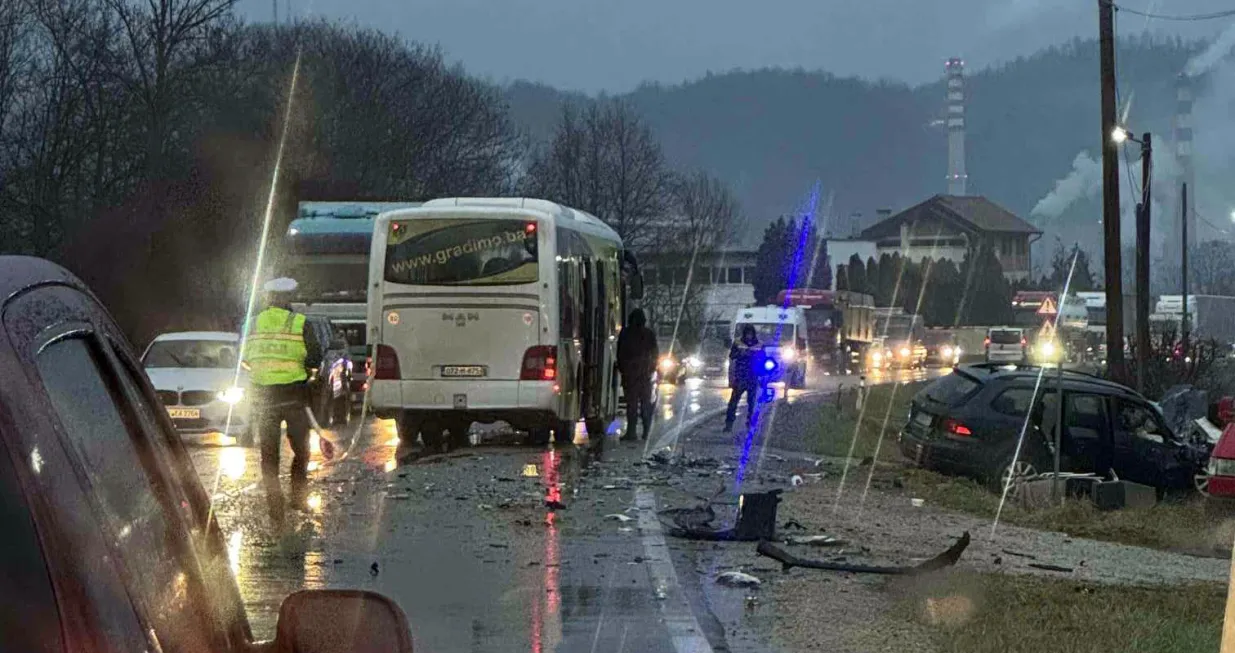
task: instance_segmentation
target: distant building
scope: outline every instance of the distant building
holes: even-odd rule
[[[673,334],[683,296],[688,297],[687,302],[704,310],[703,319],[712,330],[726,331],[738,309],[755,303],[753,281],[757,251],[739,246],[698,254],[693,273],[689,273],[689,258],[678,254],[661,256],[653,255],[644,257],[641,264],[647,290],[643,308],[649,312],[650,325],[664,338]],[[693,292],[685,292],[688,272]]]
[[[1027,279],[1031,274],[1031,244],[1043,235],[1036,227],[982,196],[935,195],[923,202],[881,220],[861,232],[861,239],[875,241],[878,255],[897,253],[916,262],[929,257],[936,260],[948,259],[960,264],[969,251],[984,245],[992,247],[1003,268],[1005,276],[1011,281]]]

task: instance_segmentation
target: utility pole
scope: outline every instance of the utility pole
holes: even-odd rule
[[[1144,393],[1150,338],[1149,328],[1150,274],[1149,266],[1151,211],[1151,160],[1152,154],[1151,133],[1145,132],[1140,142],[1142,159],[1142,195],[1141,202],[1138,206],[1136,222],[1136,321],[1135,328],[1137,379],[1137,390]]]
[[[1188,301],[1189,286],[1188,281],[1188,237],[1187,226],[1188,220],[1187,183],[1183,182],[1181,192],[1181,239],[1182,243],[1181,262],[1182,294],[1183,301],[1182,310],[1182,322],[1181,326],[1182,336],[1182,347],[1185,360],[1189,355],[1189,337],[1190,333]]]
[[[1098,0],[1100,35],[1101,133],[1103,177],[1104,278],[1105,282],[1108,375],[1119,382],[1125,379],[1121,261],[1118,153],[1111,137],[1116,126],[1114,15],[1113,0]]]

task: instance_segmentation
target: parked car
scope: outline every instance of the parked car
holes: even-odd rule
[[[961,365],[953,373],[930,384],[913,398],[909,418],[900,435],[900,449],[904,455],[922,467],[978,477],[997,490],[1011,477],[1027,477],[1051,470],[1058,395],[1054,369],[1041,381],[1036,402],[1033,397],[1043,368],[989,364]],[[1157,407],[1127,386],[1077,372],[1063,371],[1064,406],[1060,454],[1062,471],[1105,474],[1112,470],[1121,479],[1165,489],[1193,488],[1208,459],[1209,447],[1188,442],[1170,430]],[[1022,429],[1026,433],[1019,457],[1013,458]]]
[[[236,439],[242,446],[251,446],[253,438],[249,404],[245,396],[247,377],[243,372],[237,377],[237,359],[240,336],[235,332],[177,332],[163,334],[155,338],[148,346],[142,357],[142,365],[178,432],[185,435],[198,435],[218,432]]]
[[[347,425],[350,421],[352,410],[352,394],[351,390],[354,366],[348,344],[336,330],[332,322],[327,318],[319,316],[307,316],[307,323],[314,329],[317,339],[323,346],[321,367],[310,377],[309,388],[312,411],[319,424],[325,428],[335,425]]]
[[[986,362],[1001,362],[1020,363],[1026,361],[1028,353],[1026,336],[1023,328],[1003,327],[994,327],[989,329],[985,340]]]
[[[0,385],[0,500],[5,528],[5,554],[0,562],[5,587],[0,596],[0,629],[6,650],[35,651],[207,650],[226,653],[259,651],[352,652],[383,650],[411,653],[411,638],[402,609],[381,594],[357,590],[307,590],[290,595],[281,605],[274,644],[254,644],[245,609],[228,561],[227,547],[195,468],[131,345],[98,300],[77,278],[55,264],[34,258],[0,256],[0,365],[7,381]],[[337,616],[345,615],[354,629],[341,631]]]

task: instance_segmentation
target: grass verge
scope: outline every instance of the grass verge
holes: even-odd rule
[[[859,458],[874,457],[877,445],[879,449],[879,460],[888,462],[899,461],[901,457],[896,445],[897,434],[905,422],[913,396],[925,386],[927,382],[879,385],[869,388],[863,410],[856,409],[856,390],[843,391],[836,401],[822,407],[817,431],[816,452],[821,455],[842,457],[848,455],[853,443],[853,456]],[[884,437],[880,445],[880,432]]]
[[[1014,574],[986,574],[958,573],[947,576],[919,579],[906,587],[900,608],[908,618],[925,626],[941,653],[1039,653],[1046,650],[1055,653],[1179,653],[1218,650],[1220,640],[1226,592],[1221,584],[1193,584],[1164,587],[1108,586]]]
[[[1235,520],[1218,518],[1208,509],[1202,496],[1183,501],[1165,501],[1149,508],[1100,511],[1092,503],[1082,500],[1067,500],[1058,506],[1034,510],[1021,509],[1010,501],[1004,508],[1001,518],[1003,522],[1026,527],[1063,532],[1076,537],[1115,542],[1202,555],[1226,555],[1235,534]],[[925,499],[927,504],[992,518],[998,509],[999,496],[972,480],[952,477],[921,469],[908,468],[898,472],[904,488],[911,496]]]

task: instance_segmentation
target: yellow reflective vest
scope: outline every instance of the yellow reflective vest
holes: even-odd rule
[[[251,383],[260,386],[284,385],[307,381],[308,376],[306,368],[307,348],[303,334],[306,319],[304,315],[294,313],[283,308],[271,307],[261,312],[256,318],[254,327],[244,346],[244,360],[249,364]]]

